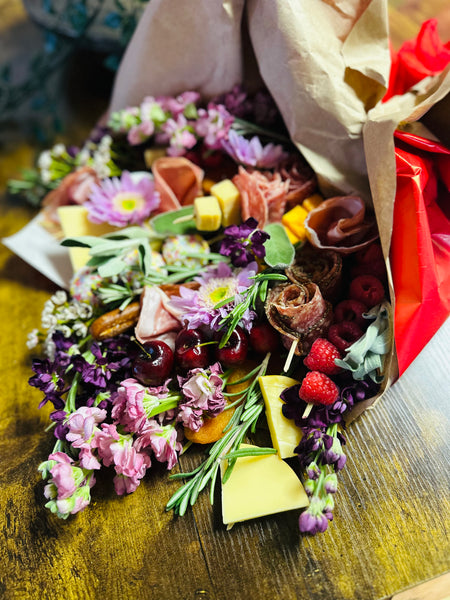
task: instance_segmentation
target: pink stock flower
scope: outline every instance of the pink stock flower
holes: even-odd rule
[[[66,439],[71,442],[74,448],[90,448],[90,444],[94,434],[94,430],[99,423],[103,422],[106,417],[106,410],[95,407],[90,407],[82,406],[75,412],[70,415],[66,423],[69,428],[69,431],[66,436]]]
[[[200,95],[198,92],[190,91],[186,91],[178,96],[174,97],[163,96],[156,99],[161,108],[165,111],[172,113],[172,115],[176,117],[183,112],[189,104],[196,104],[200,99]]]
[[[166,384],[156,387],[145,387],[133,378],[129,378],[121,383],[120,387],[112,398],[113,405],[112,414],[113,419],[119,423],[130,433],[139,433],[146,426],[147,416],[153,408],[157,407],[160,403],[160,399],[167,397],[168,393],[168,389]]]
[[[153,135],[155,129],[154,125],[152,121],[142,121],[144,122],[132,126],[127,135],[127,139],[130,145],[138,145],[144,142]]]
[[[183,425],[194,431],[198,431],[202,425],[204,415],[215,416],[222,412],[225,406],[225,399],[223,393],[223,381],[220,375],[222,371],[219,363],[216,363],[207,370],[197,368],[189,371],[186,378],[179,377],[179,381],[183,395],[185,399],[179,405],[179,412],[177,416],[177,420],[181,421]]]
[[[181,156],[185,154],[187,150],[192,148],[197,144],[197,139],[192,130],[192,127],[185,117],[181,113],[176,119],[170,118],[163,124],[161,126],[161,133],[157,134],[156,139],[157,143],[168,144],[170,146],[167,150],[167,154],[170,156]]]
[[[223,105],[210,103],[206,109],[198,109],[198,119],[195,124],[195,130],[197,135],[202,138],[206,147],[212,150],[218,150],[222,148],[222,140],[227,139],[231,126],[234,121],[234,117],[229,113]]]
[[[124,171],[120,179],[116,177],[105,179],[98,185],[93,185],[88,201],[84,204],[88,211],[88,219],[97,224],[105,222],[118,227],[125,227],[130,224],[141,225],[159,205],[160,201],[159,194],[155,191],[153,179],[148,175],[142,176],[138,181],[133,179],[128,171]]]
[[[57,462],[50,470],[52,478],[52,483],[56,486],[58,499],[64,499],[69,497],[74,493],[78,486],[75,476],[76,472],[72,466],[73,460],[65,454],[61,452],[59,452],[49,456],[49,460],[56,460]]]
[[[147,421],[147,425],[137,439],[135,445],[136,449],[149,447],[154,453],[156,459],[160,462],[167,462],[167,467],[169,471],[178,462],[178,455],[182,448],[182,444],[178,440],[180,433],[173,424],[160,425],[156,420],[152,419]]]

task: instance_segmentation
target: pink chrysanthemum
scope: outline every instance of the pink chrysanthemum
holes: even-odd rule
[[[180,320],[186,321],[190,328],[196,328],[202,325],[207,325],[213,329],[218,329],[220,320],[227,316],[236,305],[242,300],[241,295],[253,282],[250,278],[257,273],[257,262],[252,262],[245,268],[238,270],[233,270],[227,263],[220,263],[215,267],[208,269],[202,276],[195,278],[200,284],[200,288],[196,291],[180,285],[180,296],[171,298],[170,305],[180,316]],[[247,310],[239,323],[248,330],[252,329],[251,324],[256,315],[253,311]],[[234,296],[234,300],[218,308],[214,308],[218,303]]]
[[[227,139],[223,139],[221,143],[223,148],[236,162],[249,166],[266,169],[277,168],[282,161],[286,159],[288,155],[284,151],[282,145],[275,145],[271,143],[264,146],[256,135],[249,140],[235,132],[234,130],[230,130]]]
[[[155,191],[154,183],[149,174],[142,175],[138,181],[134,180],[129,172],[124,171],[120,179],[118,178],[105,179],[98,185],[93,186],[88,200],[84,205],[88,211],[88,219],[94,223],[108,223],[114,226],[123,227],[133,224],[141,225],[159,205],[160,201],[159,193]]]

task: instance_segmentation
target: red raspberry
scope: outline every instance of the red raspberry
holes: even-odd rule
[[[342,321],[342,322],[331,325],[328,331],[328,338],[331,343],[335,345],[340,352],[343,352],[363,335],[363,331],[358,326],[355,322],[347,321]]]
[[[329,341],[323,338],[317,338],[314,342],[307,357],[303,361],[306,367],[313,371],[318,371],[330,375],[339,373],[342,369],[335,364],[334,360],[341,357],[339,350]]]
[[[299,397],[307,403],[320,404],[328,406],[333,404],[339,398],[339,389],[335,383],[326,375],[317,371],[309,371],[303,380],[299,392]]]
[[[349,293],[349,297],[365,304],[369,308],[370,308],[380,303],[383,299],[385,294],[383,284],[375,277],[371,275],[360,275],[353,280],[350,284]]]
[[[346,299],[337,304],[334,310],[334,320],[337,324],[343,321],[348,321],[356,323],[361,329],[365,330],[369,322],[362,315],[368,311],[367,306],[358,300]]]

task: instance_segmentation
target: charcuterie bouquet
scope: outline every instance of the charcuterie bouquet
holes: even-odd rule
[[[182,516],[207,488],[212,502],[220,480],[223,524],[300,508],[299,527],[305,533],[325,532],[332,517],[340,470],[345,466],[347,429],[352,419],[373,403],[397,376],[394,331],[395,297],[408,283],[394,289],[388,256],[393,212],[379,196],[380,171],[385,174],[391,200],[396,188],[393,132],[405,110],[394,98],[383,107],[378,102],[355,143],[366,152],[367,172],[358,172],[361,156],[348,155],[348,178],[341,180],[347,166],[345,153],[337,162],[314,154],[329,132],[316,125],[311,146],[302,142],[281,97],[260,88],[255,93],[237,85],[215,96],[182,89],[176,94],[146,95],[139,103],[116,109],[117,91],[107,120],[80,149],[59,144],[39,156],[39,190],[46,190],[39,224],[69,250],[73,273],[67,291],[57,291],[44,306],[41,327],[30,333],[29,348],[40,348],[44,356],[34,358],[30,383],[45,394],[41,404],[51,403],[55,449],[39,468],[45,483],[46,507],[63,519],[88,507],[99,469],[110,469],[117,495],[131,494],[154,463],[165,463],[172,479],[181,479],[179,490],[167,500],[167,508]],[[181,472],[178,458],[194,444],[205,446],[204,460],[190,473]],[[350,150],[353,138],[338,117],[339,109],[334,115],[336,137]],[[426,106],[442,98],[442,88],[428,88]],[[441,186],[443,169],[434,172],[431,158],[425,163]],[[373,161],[370,157],[382,144],[390,151]],[[413,93],[405,103],[412,113],[418,103]],[[447,161],[449,153],[441,144],[437,153]],[[448,314],[445,297],[440,314]],[[430,201],[439,206],[436,193]]]

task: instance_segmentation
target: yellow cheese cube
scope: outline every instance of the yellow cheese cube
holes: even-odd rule
[[[316,208],[323,202],[324,198],[319,194],[315,194],[305,199],[302,204],[303,208],[308,212]]]
[[[95,236],[100,236],[119,229],[108,224],[95,224],[88,220],[88,212],[85,207],[78,205],[72,205],[70,206],[62,206],[57,209],[58,218],[59,218],[64,237]],[[74,273],[85,265],[89,259],[89,248],[69,248],[70,257]]]
[[[295,244],[300,241],[300,237],[299,239],[288,227],[284,226],[287,236],[289,240],[292,244]]]
[[[205,193],[209,195],[211,195],[211,190],[213,186],[217,183],[215,180],[205,177],[202,182],[202,188]]]
[[[282,224],[286,227],[290,229],[299,239],[305,239],[306,233],[305,229],[303,224],[308,214],[308,213],[301,205],[297,205],[289,211],[283,215],[282,220]]]
[[[225,179],[211,187],[210,193],[218,199],[222,214],[222,225],[226,227],[233,224],[240,224],[241,218],[240,193],[238,189],[230,179]]]
[[[292,420],[286,418],[282,413],[282,408],[283,402],[280,397],[283,390],[299,383],[297,380],[285,376],[277,375],[262,376],[258,380],[265,403],[266,416],[273,445],[277,450],[281,458],[287,458],[295,455],[294,450],[301,440],[302,435],[301,431]]]
[[[222,515],[224,524],[229,524],[268,515],[304,507],[309,504],[308,498],[299,479],[291,467],[275,454],[269,455],[242,457],[237,459],[230,477],[222,487]],[[220,466],[222,478],[227,466],[227,461],[222,461]],[[255,447],[243,443],[240,448],[250,448]]]
[[[217,198],[213,196],[201,196],[194,199],[194,216],[196,227],[199,231],[215,231],[220,228],[222,220],[222,213]]]
[[[151,148],[144,151],[144,159],[146,167],[150,169],[155,161],[160,158],[166,156],[166,148]]]

